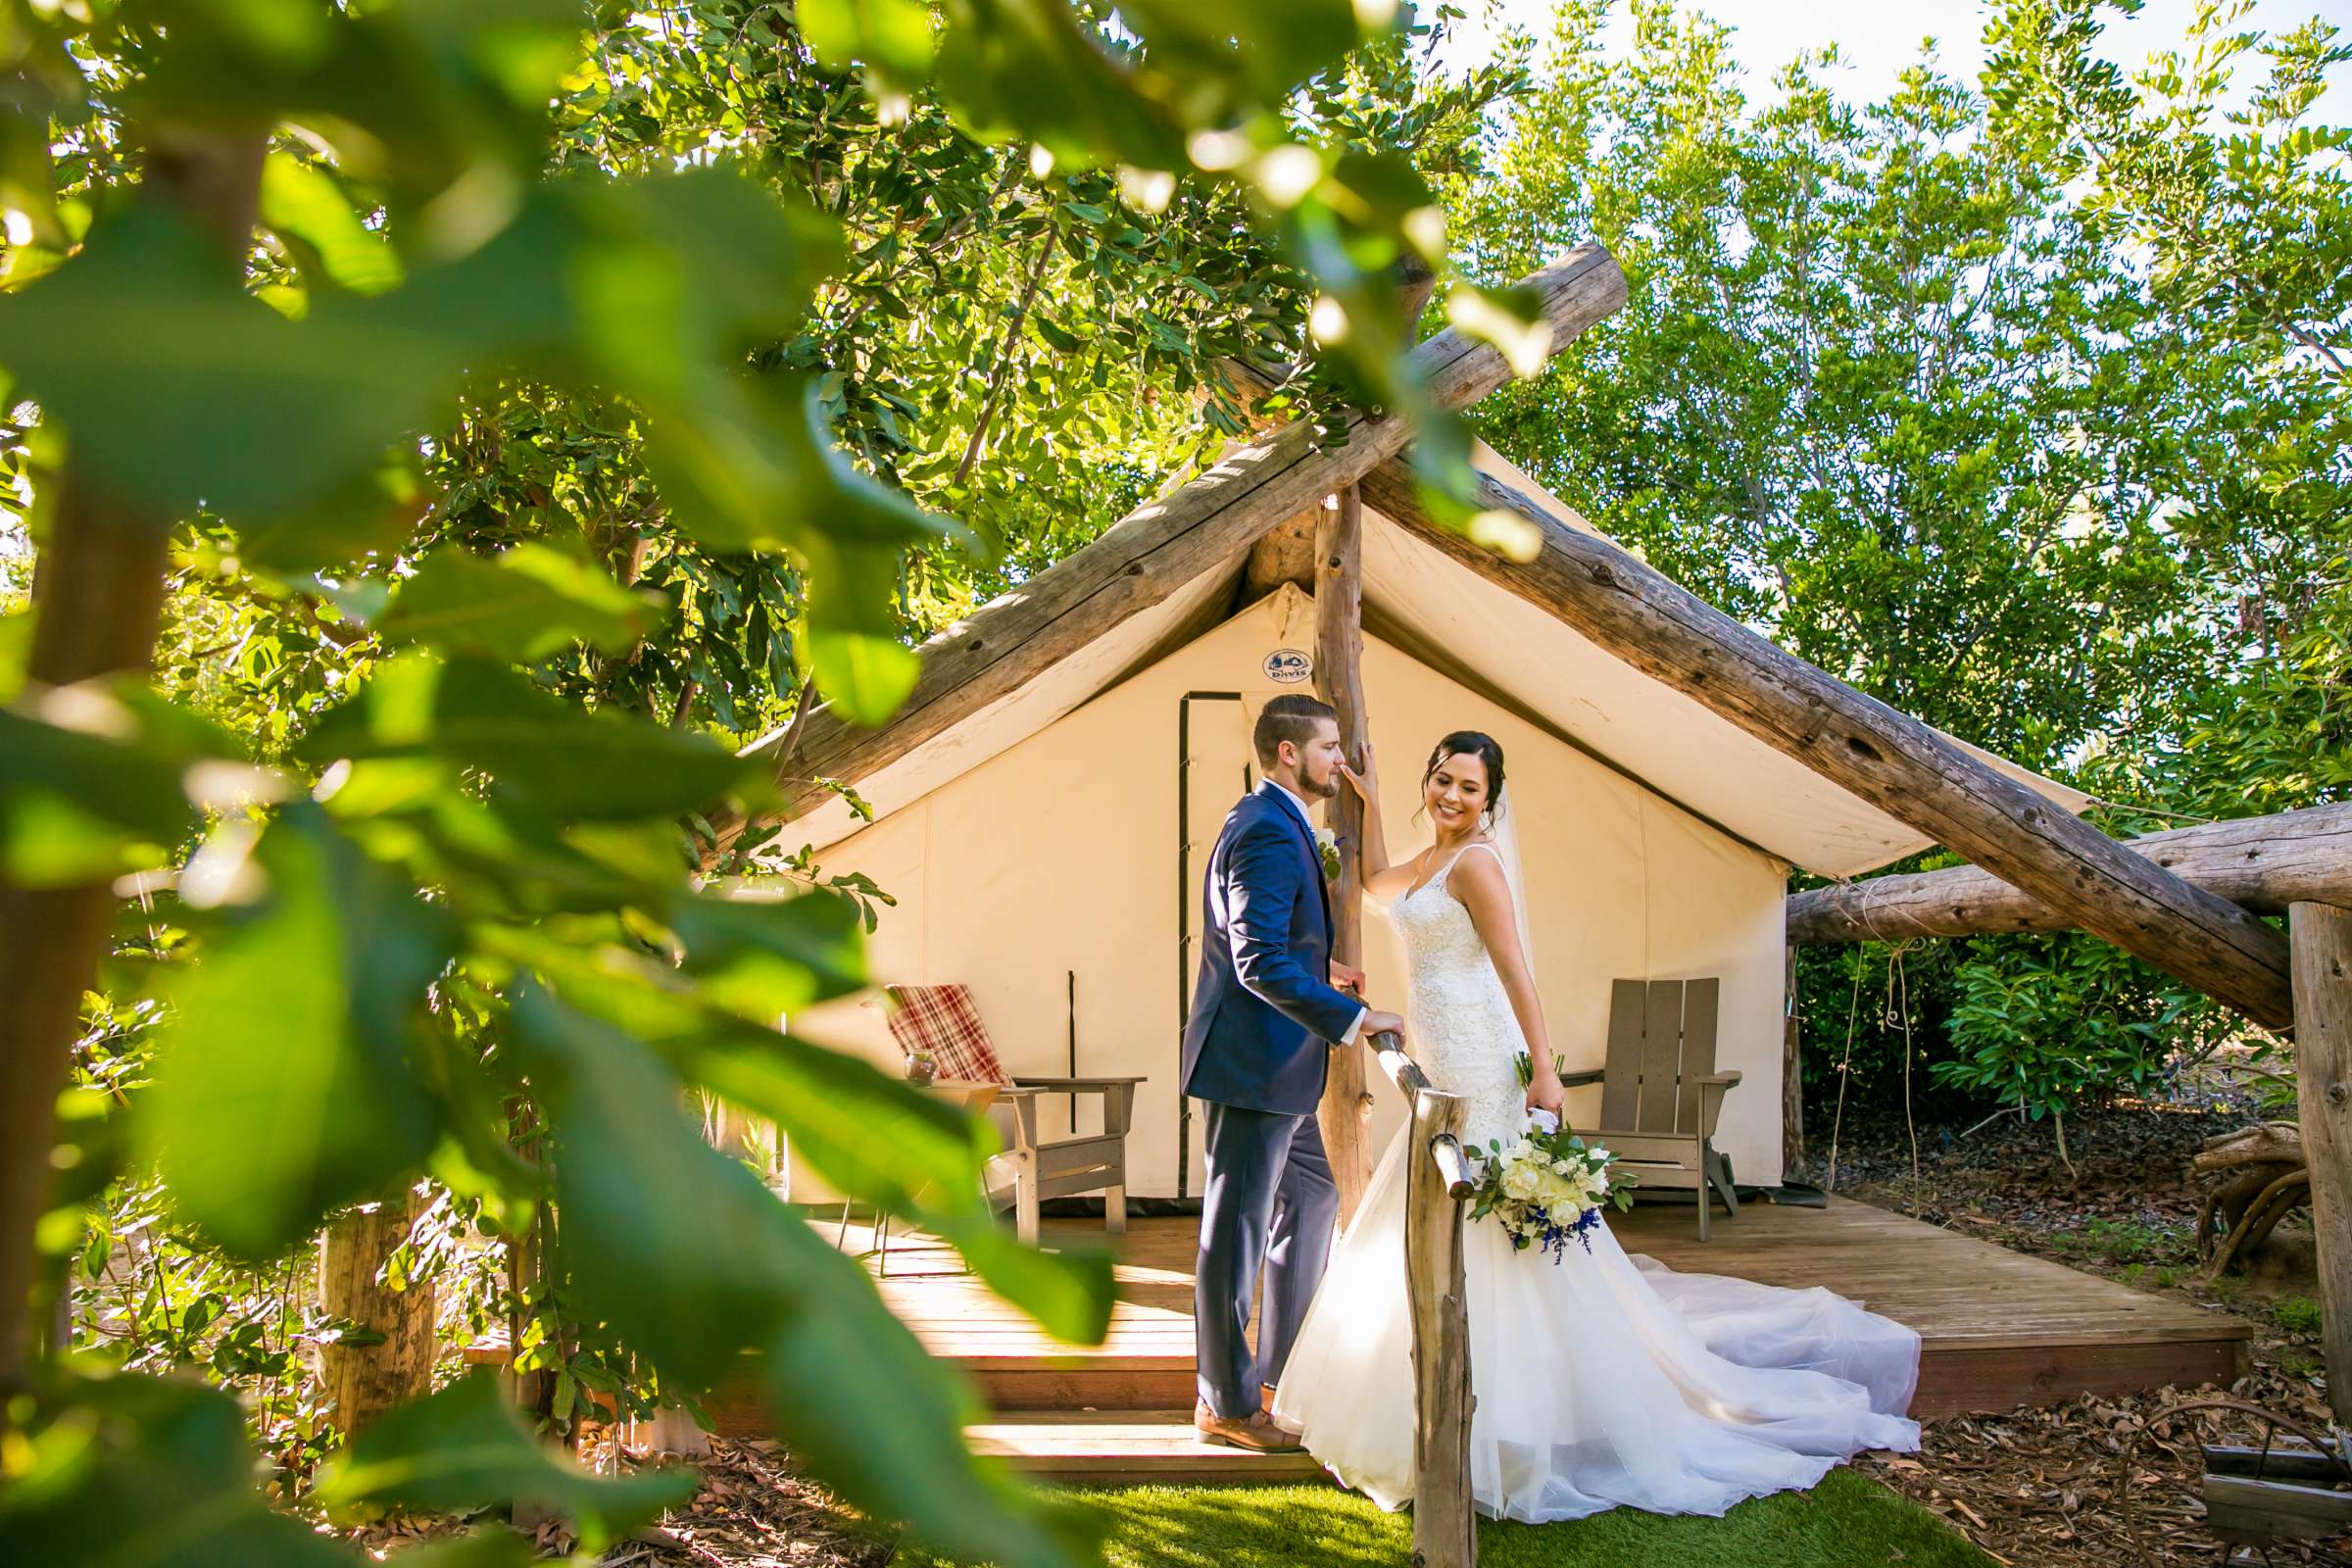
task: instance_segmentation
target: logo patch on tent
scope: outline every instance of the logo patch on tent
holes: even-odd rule
[[[1268,679],[1281,684],[1298,684],[1311,680],[1313,666],[1311,657],[1303,651],[1293,649],[1281,649],[1268,654],[1262,665]]]

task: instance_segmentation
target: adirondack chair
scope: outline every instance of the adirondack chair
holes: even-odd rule
[[[1562,1075],[1567,1087],[1603,1085],[1598,1128],[1574,1130],[1589,1143],[1603,1143],[1637,1178],[1642,1189],[1695,1189],[1699,1239],[1708,1240],[1712,1198],[1736,1216],[1738,1203],[1729,1163],[1711,1145],[1724,1094],[1742,1080],[1740,1071],[1715,1071],[1720,980],[1705,978],[1687,981],[1614,980],[1604,1068]]]
[[[1100,1193],[1104,1197],[1106,1231],[1115,1234],[1126,1231],[1125,1139],[1131,1125],[1134,1091],[1146,1078],[1114,1076],[1054,1077],[1009,1074],[1004,1069],[966,985],[887,986],[892,1035],[909,1058],[919,1051],[932,1058],[942,1077],[1001,1085],[995,1103],[1009,1111],[1009,1149],[991,1161],[991,1200],[1013,1210],[1018,1239],[1034,1245],[1038,1237],[1043,1199]],[[1100,1095],[1102,1131],[1049,1141],[1040,1139],[1038,1109],[1045,1095]]]

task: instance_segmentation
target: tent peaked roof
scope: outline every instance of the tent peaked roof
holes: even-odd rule
[[[1468,563],[1437,548],[1414,530],[1367,503],[1362,566],[1363,617],[1367,635],[1396,647],[1745,843],[1818,874],[1850,876],[1929,848],[1933,841],[1681,693],[1635,668]],[[868,735],[860,750],[890,759],[850,781],[880,817],[903,808],[1040,731],[1233,613],[1248,552],[1197,563],[1183,580],[1158,582],[1156,600],[1122,613],[1099,612],[1081,627],[1054,623],[1063,650],[1003,697],[930,733],[892,737],[905,718]],[[1107,534],[941,635],[967,648],[1035,623],[1034,602],[1065,568],[1081,574],[1089,552],[1117,551],[1121,544]],[[794,835],[823,848],[863,825],[845,804],[832,799],[797,821]],[[1473,464],[1522,494],[1535,497],[1596,541],[1598,534],[1497,455],[1480,445]],[[2088,798],[1975,748],[1963,748],[2074,813]]]

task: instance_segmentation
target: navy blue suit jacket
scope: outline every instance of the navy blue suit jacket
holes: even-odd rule
[[[1205,875],[1203,955],[1182,1049],[1183,1093],[1201,1100],[1269,1112],[1305,1115],[1315,1110],[1324,1087],[1330,1043],[1340,1042],[1364,1005],[1327,984],[1333,926],[1319,853],[1301,814],[1270,780],[1243,799],[1225,819]]]

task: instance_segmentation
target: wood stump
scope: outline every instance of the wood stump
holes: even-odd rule
[[[2192,1174],[2215,1181],[2200,1198],[2197,1231],[2198,1252],[2209,1276],[2217,1277],[2233,1267],[2241,1267],[2287,1214],[2310,1199],[2310,1179],[2298,1127],[2290,1122],[2271,1122],[2208,1140],[2192,1161]]]
[[[320,1347],[320,1381],[336,1426],[347,1435],[357,1432],[385,1411],[430,1393],[436,1352],[437,1291],[429,1279],[396,1292],[380,1282],[386,1261],[407,1237],[417,1211],[415,1192],[404,1190],[379,1203],[348,1212],[329,1224],[321,1246],[319,1299],[323,1310],[383,1338],[379,1343],[334,1343]]]

